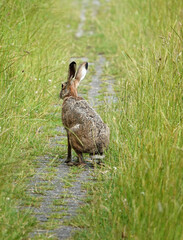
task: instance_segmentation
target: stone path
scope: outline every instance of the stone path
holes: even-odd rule
[[[30,195],[41,199],[39,207],[31,207],[32,211],[39,223],[38,227],[30,234],[30,238],[45,236],[47,240],[51,237],[55,237],[55,239],[68,239],[77,228],[70,226],[64,222],[68,221],[77,214],[77,211],[83,203],[84,198],[86,197],[86,193],[82,187],[82,182],[86,183],[92,180],[93,169],[91,163],[88,163],[84,169],[74,172],[74,168],[67,166],[64,162],[65,159],[55,159],[48,156],[43,156],[36,159],[38,167],[35,176],[32,178],[28,187],[28,191]],[[106,60],[104,56],[98,55],[96,60],[94,63],[95,73],[92,77],[88,94],[90,104],[94,107],[99,104],[97,97],[101,88],[101,79],[103,74],[103,70]],[[76,33],[76,37],[79,38],[88,33],[85,33],[84,28],[86,17],[86,11],[89,4],[89,0],[83,0],[79,25]],[[62,145],[58,142],[67,137],[63,127],[58,127],[54,130],[59,133],[50,139],[50,147],[62,147]],[[108,94],[105,97],[105,101],[111,101],[114,95],[114,91],[112,87],[113,79],[106,81]],[[100,2],[96,0],[92,0],[93,12],[93,16],[96,16],[98,9],[100,6]],[[70,60],[88,61],[87,57],[79,57],[77,58],[71,58]]]
[[[64,225],[65,220],[69,221],[68,220],[76,215],[76,211],[83,202],[83,198],[85,197],[86,193],[81,186],[82,182],[90,181],[92,168],[88,166],[78,174],[71,174],[70,169],[65,163],[63,159],[58,159],[56,164],[51,165],[51,170],[49,166],[53,159],[47,156],[44,156],[37,159],[39,163],[39,167],[37,168],[37,172],[30,184],[28,190],[32,196],[41,197],[42,199],[39,207],[32,207],[32,210],[40,224],[38,229],[31,233],[30,237],[32,238],[36,236],[54,236],[58,239],[67,239],[70,235],[73,230],[77,229],[68,225]],[[52,173],[50,180],[49,177],[50,173]],[[48,175],[48,180],[44,177]],[[42,190],[45,186],[47,190]]]

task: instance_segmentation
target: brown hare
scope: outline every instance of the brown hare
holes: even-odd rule
[[[62,121],[65,128],[67,132],[68,146],[68,153],[66,163],[72,166],[72,155],[71,151],[72,147],[78,156],[79,164],[84,164],[83,159],[83,153],[88,153],[91,155],[98,154],[102,155],[104,151],[108,147],[109,143],[109,139],[110,131],[107,125],[103,122],[101,118],[93,108],[89,105],[87,101],[77,95],[77,88],[81,80],[83,80],[86,74],[88,67],[87,61],[81,64],[76,72],[76,62],[71,62],[69,66],[68,78],[66,82],[62,84],[62,88],[60,94],[60,98],[63,99],[62,110]]]

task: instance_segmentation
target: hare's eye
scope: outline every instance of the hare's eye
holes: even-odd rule
[[[62,83],[62,90],[64,86]]]

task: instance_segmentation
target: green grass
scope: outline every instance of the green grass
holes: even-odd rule
[[[3,0],[0,4],[0,79],[0,183],[0,239],[24,239],[35,223],[35,219],[31,218],[29,210],[23,211],[18,210],[23,201],[25,206],[34,204],[32,199],[26,195],[26,183],[30,176],[34,174],[36,165],[33,160],[37,157],[46,154],[55,156],[55,150],[48,148],[49,136],[53,134],[56,126],[61,124],[60,115],[60,107],[54,107],[54,104],[60,104],[59,95],[61,82],[66,79],[69,60],[73,53],[74,45],[71,38],[72,32],[68,31],[68,23],[73,30],[77,27],[78,15],[77,5],[74,9],[71,1],[48,1],[44,0],[36,1]],[[69,13],[73,15],[71,23]],[[57,150],[57,155],[62,153]]]
[[[111,130],[110,147],[106,155],[105,166],[95,171],[98,180],[89,186],[85,186],[91,195],[86,199],[86,205],[76,219],[70,222],[73,226],[79,226],[85,229],[75,234],[75,239],[106,239],[114,240],[126,237],[130,239],[155,239],[165,240],[182,239],[183,235],[182,230],[183,215],[182,208],[183,199],[182,194],[183,124],[183,99],[182,89],[183,61],[182,1],[158,0],[147,1],[143,0],[112,0],[108,2],[102,0],[97,17],[92,17],[92,12],[90,6],[86,12],[86,23],[84,27],[86,31],[94,30],[94,35],[75,40],[74,34],[78,26],[81,0],[76,1],[66,0],[58,1],[34,0],[30,1],[9,0],[0,2],[0,79],[0,230],[0,239],[26,239],[36,224],[29,210],[19,210],[18,206],[39,206],[41,199],[36,199],[26,195],[26,184],[30,176],[34,175],[36,166],[33,160],[44,154],[54,157],[50,163],[51,171],[44,176],[50,182],[54,174],[51,169],[58,164],[57,158],[66,154],[66,148],[61,149],[48,147],[49,138],[55,135],[55,127],[60,125],[60,108],[53,105],[60,103],[58,97],[61,82],[66,80],[69,57],[82,56],[88,57],[90,62],[94,61],[98,54],[104,53],[107,61],[104,67],[103,85],[102,91],[105,91],[105,80],[107,75],[115,78],[114,88],[117,96],[117,101],[110,105],[105,104],[97,109]],[[92,65],[89,74],[78,90],[86,94],[89,88],[88,83],[93,72]],[[60,222],[53,219],[44,225],[44,229],[54,229],[58,227]],[[54,202],[55,209],[63,204],[64,199]],[[73,175],[83,171],[73,167],[71,171]],[[37,239],[47,239],[51,236],[37,236]],[[40,190],[44,193],[44,185]],[[104,98],[101,91],[100,99]]]
[[[174,2],[161,0],[145,1],[122,1],[112,0],[106,4],[104,0],[97,19],[90,19],[86,22],[96,27],[94,36],[82,38],[87,45],[96,45],[93,54],[104,53],[110,63],[105,66],[105,76],[115,76],[115,88],[118,100],[110,106],[103,105],[99,109],[100,113],[111,129],[111,137],[110,148],[107,153],[105,169],[98,170],[98,181],[92,188],[92,199],[76,222],[80,227],[87,227],[87,229],[78,233],[74,239],[120,239],[126,236],[129,239],[182,239],[183,235],[182,228],[183,216],[182,207],[183,199],[182,192],[183,186],[182,182],[183,152],[183,99],[182,94],[183,84],[182,79],[183,67],[182,63],[183,57],[182,53],[183,47],[182,16],[183,5],[181,1]]]

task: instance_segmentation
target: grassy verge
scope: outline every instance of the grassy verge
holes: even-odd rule
[[[110,125],[111,133],[111,141],[110,148],[107,154],[105,169],[99,170],[98,183],[91,188],[93,196],[89,205],[84,208],[83,213],[74,224],[88,229],[76,234],[75,239],[119,239],[123,238],[134,239],[182,239],[182,224],[183,220],[182,207],[183,198],[182,193],[183,142],[182,119],[183,114],[182,83],[183,66],[182,61],[183,56],[182,52],[183,48],[182,13],[183,5],[181,1],[174,2],[170,1],[121,1],[111,0],[107,4],[104,0],[97,19],[90,18],[87,22],[96,26],[96,32],[92,37],[87,36],[82,40],[89,46],[93,46],[93,54],[104,53],[109,60],[110,64],[106,64],[105,74],[115,76],[115,88],[118,100],[110,106],[102,105],[100,112],[105,120]]]
[[[72,224],[88,228],[76,234],[75,239],[119,239],[127,237],[131,239],[181,239],[182,235],[182,164],[182,147],[183,143],[182,124],[182,88],[182,75],[183,71],[182,62],[182,12],[183,6],[181,1],[176,2],[162,0],[144,1],[112,0],[108,2],[101,0],[101,7],[96,19],[89,8],[85,28],[86,32],[92,30],[89,26],[95,26],[94,35],[85,36],[75,41],[73,37],[78,25],[79,15],[79,5],[75,2],[66,0],[50,2],[44,0],[38,1],[29,1],[7,0],[0,3],[1,12],[0,73],[0,184],[0,239],[25,239],[36,221],[30,217],[29,211],[22,211],[17,209],[23,198],[26,205],[39,205],[39,201],[26,196],[25,191],[25,183],[28,177],[34,174],[35,165],[32,161],[35,157],[45,153],[54,155],[58,154],[58,149],[48,149],[46,143],[54,131],[55,126],[60,124],[60,108],[53,105],[58,101],[61,80],[66,79],[66,71],[69,58],[86,55],[90,60],[95,59],[97,54],[105,53],[110,64],[106,63],[105,74],[114,76],[116,80],[114,87],[119,100],[110,106],[105,105],[100,108],[100,113],[111,129],[111,142],[106,161],[106,167],[98,170],[98,183],[90,186],[92,195],[87,200],[87,204],[82,213]],[[87,90],[88,86],[82,88]]]
[[[25,191],[25,185],[26,179],[34,173],[35,166],[32,160],[44,153],[53,154],[54,150],[48,149],[46,144],[50,135],[55,134],[52,130],[58,123],[60,126],[60,108],[53,105],[59,102],[59,94],[61,81],[66,78],[67,72],[66,72],[68,61],[74,50],[74,44],[71,40],[72,31],[77,27],[78,15],[77,5],[73,7],[72,1],[47,1],[43,0],[37,1],[29,1],[9,0],[0,2],[0,8],[1,12],[0,19],[0,80],[0,194],[0,239],[22,239],[26,237],[31,228],[35,223],[34,219],[30,218],[29,209],[25,212],[18,209],[23,200],[33,205],[33,199],[27,199]],[[71,14],[73,22],[69,22]]]

